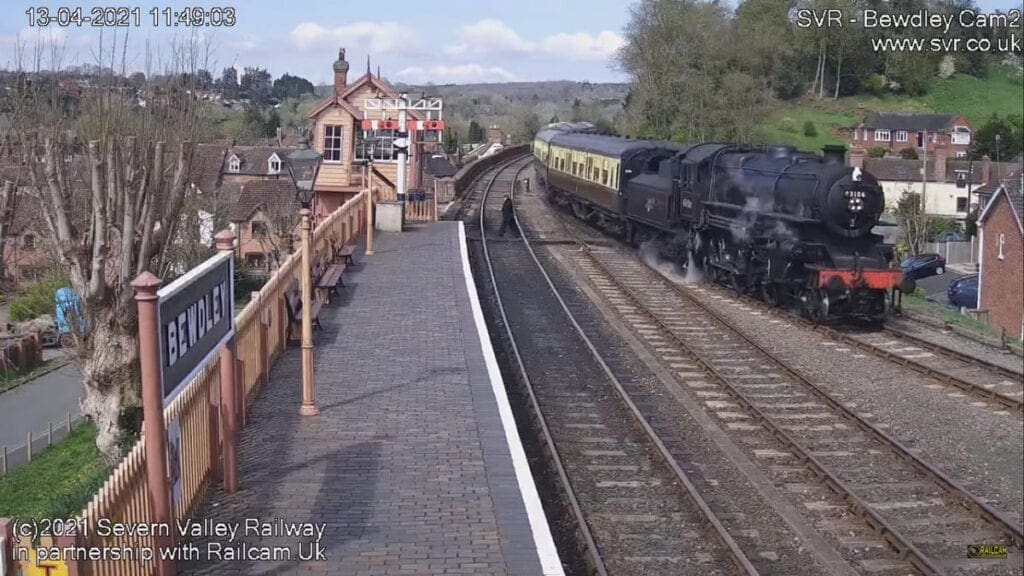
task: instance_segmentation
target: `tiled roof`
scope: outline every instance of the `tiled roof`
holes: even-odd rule
[[[449,177],[454,175],[458,170],[447,157],[438,155],[432,155],[427,157],[424,163],[424,171],[436,177]]]
[[[1024,197],[1024,175],[1024,167],[1019,166],[1003,180],[1002,183],[996,191],[979,218],[979,223],[984,223],[994,206],[1002,196],[1006,196],[1017,220],[1018,224],[1024,233]]]
[[[203,193],[212,193],[219,187],[221,180],[221,171],[224,165],[225,155],[230,146],[225,142],[215,142],[197,144],[193,162],[191,183]]]
[[[989,170],[989,177],[990,183],[986,186],[981,161],[972,161],[961,159],[947,159],[944,178],[936,178],[934,170],[934,159],[929,157],[927,169],[927,182],[957,182],[958,171],[971,176],[971,185],[980,187],[975,190],[980,193],[985,193],[982,189],[991,186],[990,194],[995,191],[995,187],[990,184],[996,180],[998,174],[1006,174],[1017,168],[1017,164],[1006,162],[999,163],[991,162]],[[921,160],[905,160],[901,158],[864,158],[863,169],[873,175],[881,181],[909,181],[920,182],[922,178],[921,169],[923,164]]]
[[[285,211],[294,212],[297,216],[299,209],[299,204],[296,198],[296,189],[292,180],[288,178],[256,180],[241,184],[237,200],[231,204],[229,219],[233,222],[240,222],[248,220],[256,210],[275,211]]]
[[[872,113],[865,118],[861,127],[913,131],[923,130],[936,131],[949,128],[959,116],[952,114],[928,114],[906,113]]]
[[[268,146],[233,146],[227,152],[224,158],[222,174],[259,175],[263,176],[270,175],[268,163],[269,158],[276,153],[282,162],[282,171],[286,170],[284,163],[287,155],[292,151],[288,148]],[[240,171],[236,172],[229,171],[229,161],[233,154],[241,159]]]

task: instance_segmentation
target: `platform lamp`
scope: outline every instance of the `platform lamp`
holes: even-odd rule
[[[314,198],[314,185],[322,160],[322,155],[309,147],[308,139],[304,138],[299,139],[298,148],[286,157],[289,173],[296,187],[296,196],[301,205],[301,274],[302,330],[301,356],[302,364],[302,404],[300,410],[301,416],[314,416],[320,413],[316,406],[313,373],[312,302],[311,260],[312,256],[311,229],[311,212],[310,207]]]

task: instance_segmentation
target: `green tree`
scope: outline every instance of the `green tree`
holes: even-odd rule
[[[215,87],[222,96],[227,99],[233,99],[238,97],[239,90],[238,75],[237,69],[232,66],[223,69],[220,79],[216,82]]]
[[[469,125],[469,133],[468,137],[470,143],[479,143],[484,141],[486,135],[484,130],[476,120],[472,120]]]
[[[285,73],[279,78],[273,82],[273,88],[272,92],[274,97],[279,99],[292,98],[298,98],[305,94],[313,94],[315,88],[313,84],[304,78]]]
[[[998,159],[1004,161],[1014,158],[1024,150],[1024,127],[1021,122],[1021,116],[1016,115],[1005,118],[1001,118],[994,114],[991,118],[975,132],[973,152],[976,160],[986,155],[994,160]]]
[[[263,105],[269,102],[272,92],[271,76],[265,69],[254,67],[246,67],[240,80],[239,87],[242,98],[247,98],[253,103],[259,105]]]

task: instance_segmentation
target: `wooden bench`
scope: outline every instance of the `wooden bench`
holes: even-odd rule
[[[338,253],[338,259],[344,259],[346,265],[354,265],[354,258],[353,258],[356,248],[354,245],[348,245],[341,248],[341,249]]]
[[[301,339],[302,307],[301,291],[297,281],[293,281],[291,287],[286,291],[284,295],[288,320],[288,328],[287,337],[288,341],[297,341]],[[322,329],[319,317],[319,313],[323,303],[314,297],[312,305],[312,320],[313,326],[317,329]]]
[[[336,295],[339,286],[343,287],[343,275],[346,269],[346,264],[325,264],[321,270],[319,275],[314,275],[315,285],[316,289],[324,296],[323,300],[329,303],[331,296]]]

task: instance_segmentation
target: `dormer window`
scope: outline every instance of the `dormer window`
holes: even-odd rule
[[[233,154],[230,158],[228,164],[228,171],[232,173],[236,173],[240,172],[241,161],[239,157]]]
[[[275,152],[268,160],[268,174],[279,174],[281,170],[281,160]]]
[[[28,251],[32,251],[36,249],[36,237],[32,234],[25,234],[22,239],[22,245],[24,250]]]

